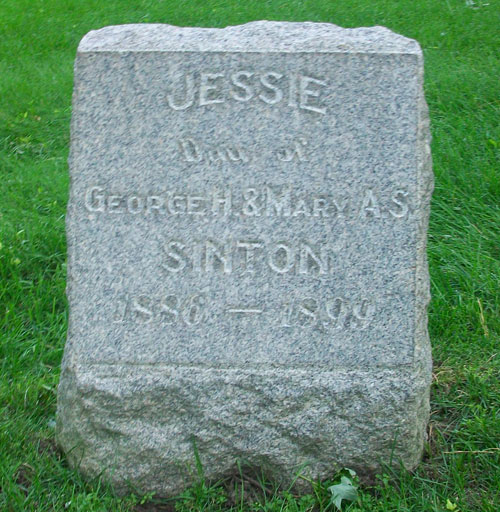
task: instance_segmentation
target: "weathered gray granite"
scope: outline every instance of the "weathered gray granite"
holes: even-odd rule
[[[429,296],[426,238],[432,182],[427,109],[423,94],[423,63],[420,45],[383,27],[344,29],[329,24],[258,22],[224,29],[181,28],[164,25],[127,25],[91,32],[80,42],[75,69],[71,153],[71,192],[67,215],[69,327],[58,398],[58,439],[71,464],[89,476],[103,474],[122,493],[129,487],[170,496],[194,481],[193,443],[197,446],[207,479],[219,478],[240,463],[261,468],[273,478],[288,484],[300,469],[308,477],[325,478],[344,465],[369,475],[391,460],[412,469],[420,459],[428,416],[431,363],[426,311]]]

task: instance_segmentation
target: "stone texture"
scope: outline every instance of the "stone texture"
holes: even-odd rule
[[[89,476],[103,474],[122,493],[131,484],[137,489],[171,496],[194,481],[194,443],[198,449],[207,479],[216,479],[240,464],[261,468],[279,482],[290,483],[298,470],[315,478],[326,478],[345,465],[369,476],[391,459],[412,469],[420,459],[428,416],[431,363],[426,311],[429,298],[426,253],[426,234],[432,185],[427,108],[423,94],[423,61],[419,44],[382,27],[345,29],[328,24],[259,22],[223,29],[180,28],[164,25],[125,25],[90,32],[80,43],[76,62],[70,163],[71,188],[67,219],[69,326],[58,397],[58,439],[71,464]]]

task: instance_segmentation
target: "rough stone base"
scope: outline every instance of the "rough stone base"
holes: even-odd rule
[[[409,369],[406,373],[387,370],[318,372],[279,370],[264,372],[165,367],[147,370],[129,366],[97,366],[89,368],[65,368],[60,385],[66,390],[60,396],[58,422],[58,441],[68,455],[69,463],[90,477],[102,473],[120,494],[133,489],[145,492],[153,491],[162,496],[174,495],[196,481],[194,442],[200,455],[205,477],[209,480],[218,479],[235,467],[236,463],[260,469],[276,481],[286,485],[291,483],[299,472],[315,479],[326,479],[341,467],[353,468],[365,476],[376,473],[383,463],[403,464],[410,470],[420,459],[428,414],[428,379]]]

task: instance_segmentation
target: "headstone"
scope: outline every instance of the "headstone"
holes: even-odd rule
[[[431,365],[426,310],[429,297],[425,242],[432,185],[427,108],[423,94],[423,59],[418,43],[381,27],[345,29],[329,24],[257,22],[223,29],[181,28],[164,25],[124,25],[89,32],[80,44],[76,61],[70,160],[71,188],[67,219],[69,327],[59,390],[58,439],[71,464],[88,476],[104,475],[120,493],[132,488],[169,496],[196,480],[195,450],[208,479],[216,479],[240,465],[257,467],[279,482],[290,483],[298,473],[324,479],[344,465],[368,476],[386,463],[414,468],[421,455],[429,409]]]

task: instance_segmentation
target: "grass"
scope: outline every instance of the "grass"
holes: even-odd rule
[[[316,484],[311,495],[296,496],[261,478],[244,475],[214,485],[201,481],[175,501],[162,501],[150,496],[118,498],[99,481],[87,483],[67,467],[63,456],[53,447],[56,388],[66,329],[64,217],[68,183],[67,164],[73,62],[78,41],[89,30],[117,23],[163,22],[181,25],[221,26],[259,19],[330,21],[347,27],[380,24],[420,41],[426,58],[426,94],[431,113],[436,184],[430,224],[429,255],[433,297],[428,314],[434,361],[431,422],[424,460],[416,472],[393,475],[387,469],[372,487],[361,487],[357,502],[342,508],[352,511],[500,511],[500,299],[500,200],[499,53],[500,6],[497,0],[391,0],[238,1],[232,0],[183,1],[3,0],[0,5],[0,427],[0,511],[69,510],[79,511],[230,510],[289,511],[330,510],[328,483]]]

